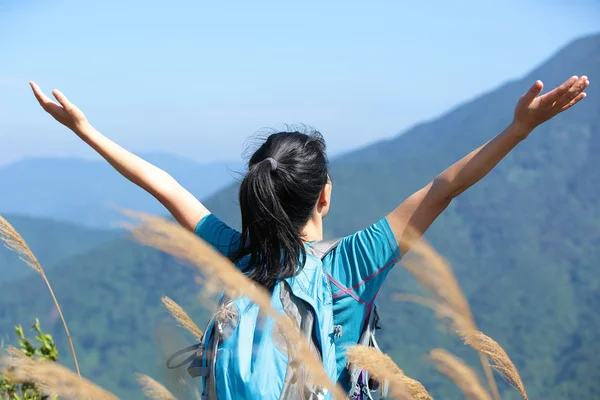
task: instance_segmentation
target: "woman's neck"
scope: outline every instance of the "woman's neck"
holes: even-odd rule
[[[323,230],[322,219],[321,215],[313,215],[304,227],[301,233],[301,236],[304,242],[311,242],[321,240],[323,239]]]

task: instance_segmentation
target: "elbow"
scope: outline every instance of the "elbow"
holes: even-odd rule
[[[448,207],[452,200],[461,192],[460,188],[455,188],[452,181],[441,175],[434,179],[431,183],[430,193],[432,194],[432,199],[436,204],[440,204],[444,208]]]
[[[163,198],[174,191],[179,185],[179,184],[170,174],[162,170],[154,171],[151,177],[147,177],[146,181],[150,183],[149,191],[154,197],[159,198]]]

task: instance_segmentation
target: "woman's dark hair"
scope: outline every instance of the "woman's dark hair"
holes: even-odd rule
[[[294,276],[304,265],[306,253],[300,232],[310,219],[322,191],[329,179],[325,140],[318,131],[303,132],[291,131],[274,133],[268,136],[266,140],[251,156],[248,163],[248,171],[241,183],[239,197],[242,220],[241,245],[238,251],[233,254],[233,262],[248,256],[246,271],[249,278],[271,290],[276,280]]]

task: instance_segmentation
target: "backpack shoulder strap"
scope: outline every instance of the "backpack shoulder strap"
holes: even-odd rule
[[[307,252],[321,259],[321,260],[338,246],[342,239],[340,238],[335,238],[333,239],[329,239],[317,241],[307,247]]]
[[[366,399],[384,399],[388,397],[389,385],[387,379],[376,383],[375,387],[371,387],[371,381],[366,370],[363,370],[351,365],[349,369],[350,379],[349,383],[351,390],[349,396],[349,400]],[[380,329],[379,322],[379,317],[377,308],[375,304],[368,311],[367,320],[364,326],[359,339],[358,344],[363,346],[372,347],[381,352],[375,337],[376,331]]]
[[[273,343],[279,350],[288,355],[289,359],[285,373],[284,381],[280,399],[318,399],[321,388],[312,384],[310,379],[311,373],[303,364],[298,364],[297,361],[291,358],[293,353],[288,352],[288,344],[286,339],[279,326],[275,325],[272,332],[272,337]],[[280,298],[284,312],[298,330],[301,336],[305,338],[309,344],[309,350],[317,360],[322,360],[322,352],[316,335],[315,326],[315,317],[309,304],[294,295],[287,281],[283,280],[280,284]]]

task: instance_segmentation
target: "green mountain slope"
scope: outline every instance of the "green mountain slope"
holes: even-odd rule
[[[600,274],[600,201],[600,93],[593,78],[600,75],[600,34],[573,42],[522,80],[512,82],[460,106],[437,119],[418,125],[400,136],[345,155],[333,161],[334,203],[326,227],[328,235],[346,235],[379,219],[444,168],[503,129],[510,120],[514,101],[536,79],[542,79],[549,88],[573,74],[588,74],[592,82],[587,100],[544,126],[523,143],[485,179],[454,202],[426,235],[439,251],[451,261],[483,331],[496,339],[512,356],[532,399],[591,399],[600,397],[600,364],[595,356],[600,350]],[[49,274],[71,326],[85,375],[128,399],[141,397],[132,375],[136,371],[158,375],[160,366],[155,332],[165,314],[160,307],[160,296],[167,294],[183,305],[202,326],[207,314],[201,311],[192,274],[162,254],[117,239],[86,254],[64,261]],[[417,290],[414,281],[400,268],[393,270],[378,297],[384,328],[380,333],[382,346],[408,374],[423,382],[438,399],[460,398],[453,386],[433,371],[424,357],[432,347],[445,347],[475,363],[474,355],[451,336],[440,331],[429,310],[391,300],[393,293]],[[49,329],[55,318],[41,282],[21,281],[14,285],[0,285],[0,332],[7,332],[14,323],[25,323],[38,315]],[[234,225],[239,220],[235,187],[231,187],[205,202],[213,212]],[[65,343],[58,325],[52,325],[64,360],[68,360]],[[518,399],[515,392],[502,386],[503,399]]]
[[[56,262],[87,251],[112,237],[116,236],[116,232],[105,230],[95,230],[86,228],[70,223],[47,219],[34,218],[14,215],[3,215],[24,238],[44,268],[48,270],[53,267]],[[19,259],[18,255],[1,246],[0,251],[0,283],[4,283],[28,276],[33,270],[27,266]]]
[[[521,371],[532,398],[592,398],[600,393],[598,364],[591,355],[600,350],[600,318],[597,311],[600,300],[599,255],[600,215],[600,103],[598,86],[592,83],[586,101],[537,130],[480,183],[456,200],[427,234],[428,239],[452,262],[483,329],[506,347]],[[342,156],[332,163],[334,186],[332,211],[326,222],[326,230],[333,236],[344,235],[367,226],[393,209],[400,201],[425,184],[445,168],[501,131],[511,120],[514,103],[535,79],[542,79],[548,89],[574,74],[587,74],[592,79],[600,74],[600,34],[573,42],[525,77],[466,103],[437,119],[416,126],[400,136]],[[408,372],[437,388],[440,382],[429,375],[430,367],[421,359],[428,348],[453,342],[430,329],[436,325],[419,315],[426,311],[391,302],[390,295],[394,292],[411,289],[413,282],[398,269],[391,274],[379,297],[383,315],[389,320],[382,335],[384,346]],[[238,223],[239,213],[235,205],[235,187],[214,197],[208,204],[213,212],[234,224]]]

